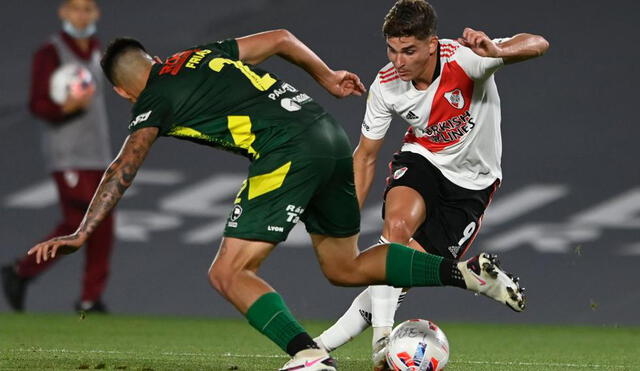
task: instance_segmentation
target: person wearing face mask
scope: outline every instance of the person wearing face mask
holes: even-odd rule
[[[95,36],[96,24],[100,14],[95,0],[65,0],[59,5],[58,13],[62,23],[62,31],[51,36],[49,40],[35,52],[33,59],[29,109],[41,123],[43,155],[57,187],[63,219],[48,237],[71,233],[80,222],[105,169],[112,157],[108,129],[108,123],[100,62],[101,54],[98,40]],[[81,295],[74,308],[79,311],[107,312],[101,298],[106,286],[109,270],[109,263],[114,237],[114,218],[109,216],[87,243]],[[24,311],[27,286],[59,259],[50,260],[45,264],[36,264],[34,256],[26,256],[14,263],[3,266],[1,271],[4,294],[11,308],[16,311]],[[64,101],[53,100],[51,91],[54,73],[62,67],[72,65],[90,74],[87,84],[81,89],[70,89]]]

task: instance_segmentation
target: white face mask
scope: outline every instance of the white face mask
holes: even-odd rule
[[[74,38],[81,39],[88,38],[95,34],[96,30],[96,24],[94,23],[89,24],[86,28],[80,30],[74,27],[70,22],[65,20],[63,23],[63,30],[68,34]]]

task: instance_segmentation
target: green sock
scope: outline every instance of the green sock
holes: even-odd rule
[[[252,304],[246,313],[246,317],[251,325],[264,335],[279,346],[283,350],[287,353],[287,346],[291,340],[300,334],[306,332],[293,316],[278,293],[270,292],[262,296]]]
[[[399,244],[390,243],[386,260],[386,278],[388,284],[397,287],[430,286],[443,286],[440,276],[440,267],[444,258],[439,256],[421,252]]]

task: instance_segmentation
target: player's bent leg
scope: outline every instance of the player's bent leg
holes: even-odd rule
[[[385,195],[384,218],[383,234],[389,241],[403,244],[407,244],[417,229],[426,219],[427,206],[421,194],[414,189],[406,186],[397,186],[390,189]]]
[[[371,293],[372,320],[371,323],[373,328],[372,341],[372,362],[374,371],[379,371],[388,370],[386,359],[387,349],[389,338],[395,318],[395,313],[404,300],[409,288],[400,289],[390,286],[376,285],[368,287]],[[415,250],[424,252],[426,250],[416,241],[412,239],[405,245]],[[381,235],[381,240],[385,239]]]
[[[358,235],[354,235],[349,237],[332,237],[315,234],[310,234],[315,251],[323,273],[331,283],[337,286],[364,286],[372,284],[385,284],[385,258],[387,254],[387,245],[379,245],[364,252],[360,253],[357,247],[357,241]]]
[[[208,272],[210,282],[213,287],[236,307],[240,312],[245,313],[248,309],[258,298],[267,293],[276,291],[270,285],[256,275],[256,272],[264,260],[276,245],[269,242],[247,240],[227,237],[223,239],[217,254]]]
[[[454,260],[414,250],[405,246],[393,243],[374,246],[359,254],[357,248],[347,244],[355,242],[355,236],[347,238],[335,238],[311,234],[312,240],[323,271],[333,284],[345,286],[386,283],[395,287],[434,286],[456,286],[480,293],[506,304],[516,311],[524,310],[524,295],[517,282],[505,273],[501,271],[497,262],[486,254],[478,256],[478,263],[471,259],[461,264]]]
[[[275,246],[274,243],[225,237],[209,271],[209,279],[213,287],[232,303],[239,311],[243,313],[253,327],[271,340],[283,350],[296,359],[304,359],[303,363],[307,361],[306,355],[322,355],[309,362],[326,364],[330,358],[326,352],[319,350],[315,343],[304,329],[293,316],[280,295],[266,282],[258,277],[256,273],[261,264]],[[331,371],[335,368],[314,368],[313,369]],[[306,350],[315,350],[319,352],[310,352],[300,353]]]
[[[322,271],[333,284],[340,286],[359,286],[375,284],[386,284],[396,287],[431,286],[442,286],[449,285],[466,288],[463,278],[453,280],[451,272],[455,265],[455,261],[438,256],[417,251],[402,245],[393,243],[376,245],[360,253],[355,245],[357,237],[337,238],[311,234],[312,240]]]

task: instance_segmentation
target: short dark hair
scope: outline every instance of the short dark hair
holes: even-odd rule
[[[133,49],[140,50],[146,53],[146,50],[142,44],[137,40],[130,38],[122,37],[124,38],[117,38],[110,42],[101,60],[101,66],[104,73],[108,80],[114,85],[116,85],[114,78],[115,72],[114,67],[119,57],[123,55],[126,52]]]
[[[425,39],[436,34],[437,24],[437,14],[431,5],[426,0],[398,0],[394,6],[390,9],[385,18],[382,30],[385,38],[413,36],[421,40]]]

